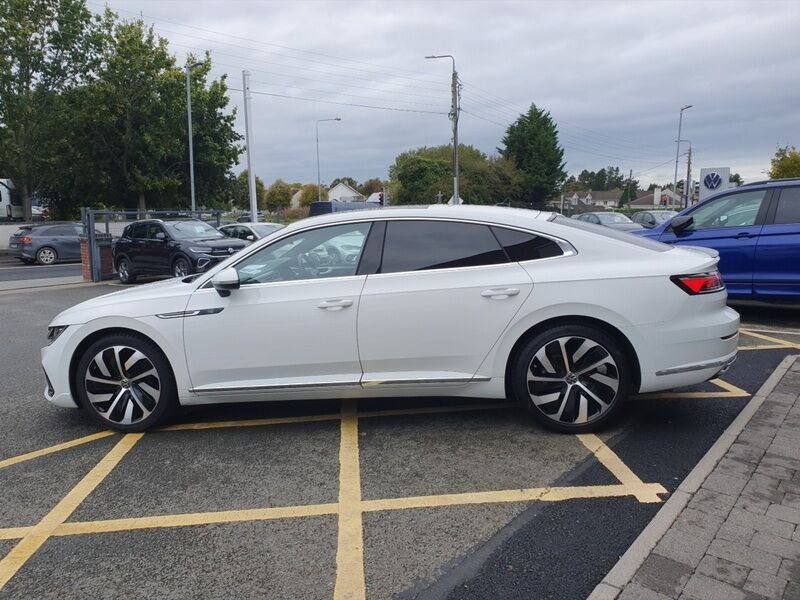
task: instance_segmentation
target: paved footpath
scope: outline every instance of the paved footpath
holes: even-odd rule
[[[734,423],[674,494],[632,547],[591,595],[590,600],[665,600],[669,599],[718,600],[762,599],[800,600],[800,358],[788,357],[770,379]]]

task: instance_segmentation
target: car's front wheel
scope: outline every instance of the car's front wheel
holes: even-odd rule
[[[118,334],[107,336],[97,341],[88,348],[78,363],[75,385],[81,404],[104,426],[127,432],[143,431],[154,426],[168,417],[177,404],[177,393],[173,375],[167,360],[159,349],[146,338],[132,334]]]
[[[173,264],[173,277],[185,277],[193,273],[189,262],[186,258],[182,257],[178,257]]]
[[[552,328],[535,336],[526,343],[516,357],[511,370],[513,395],[534,418],[547,427],[560,432],[577,433],[593,430],[605,423],[615,414],[630,390],[632,377],[630,362],[617,341],[600,329],[581,325],[566,325]]]

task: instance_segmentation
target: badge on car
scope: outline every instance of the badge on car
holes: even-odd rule
[[[233,254],[235,252],[234,248],[230,247],[228,249],[228,253],[231,254]]]

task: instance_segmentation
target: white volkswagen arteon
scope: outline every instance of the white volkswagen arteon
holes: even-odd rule
[[[736,356],[739,316],[726,305],[726,291],[717,269],[717,258],[707,250],[673,247],[545,212],[492,207],[432,206],[343,213],[299,221],[257,242],[205,274],[146,285],[89,300],[59,314],[49,326],[49,345],[41,351],[47,382],[45,398],[62,407],[81,407],[106,426],[125,431],[141,431],[162,422],[179,405],[251,401],[360,397],[456,396],[517,399],[542,424],[563,432],[587,431],[607,421],[630,393],[657,391],[706,381],[726,369]]]

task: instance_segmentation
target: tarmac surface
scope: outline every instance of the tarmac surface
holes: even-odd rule
[[[276,598],[586,598],[779,362],[800,348],[800,311],[744,306],[740,358],[720,379],[688,389],[630,399],[618,421],[596,435],[574,436],[546,432],[509,403],[445,399],[408,399],[255,404],[185,409],[172,426],[140,436],[103,432],[82,411],[56,408],[43,400],[38,350],[45,343],[46,325],[59,311],[85,299],[121,288],[113,283],[1,293],[0,394],[0,598],[153,598],[263,597]]]

